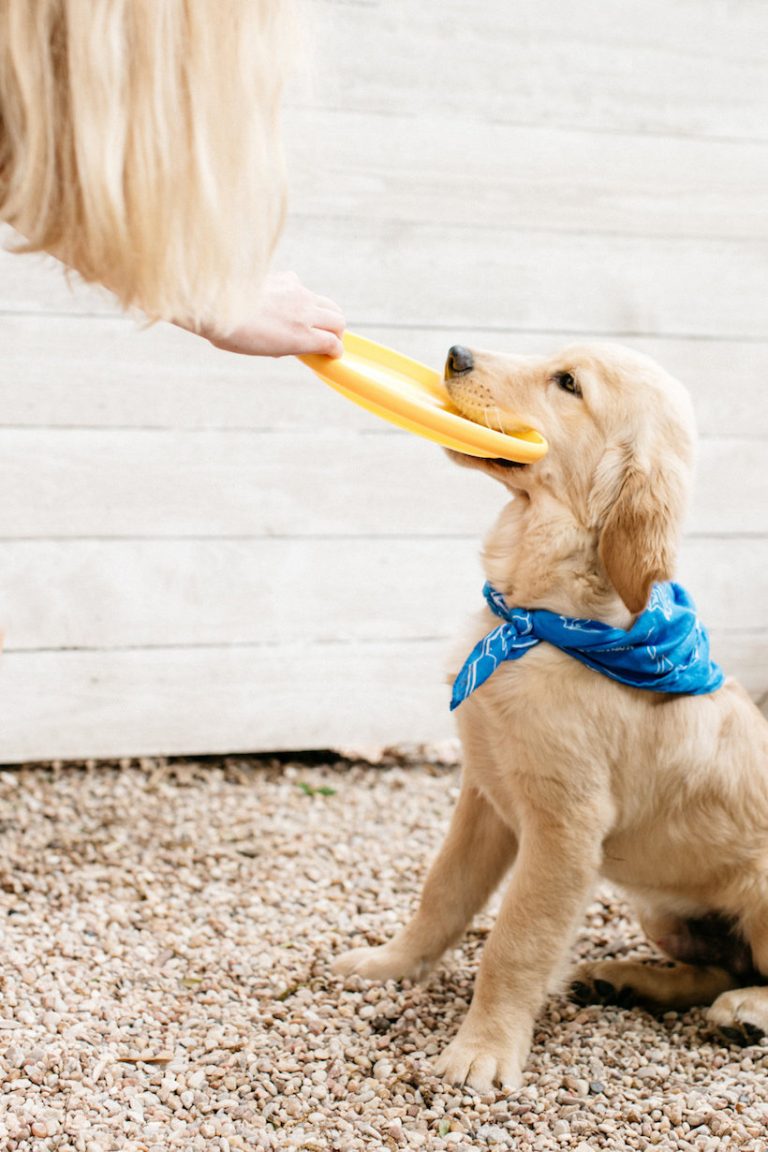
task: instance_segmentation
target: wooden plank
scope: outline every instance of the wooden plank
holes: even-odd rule
[[[762,701],[768,689],[768,648],[765,631],[731,632],[724,629],[711,629],[711,648],[714,659],[719,662],[728,676],[734,677],[740,681],[756,701]]]
[[[165,649],[124,652],[9,654],[0,661],[0,763],[37,759],[302,748],[379,744],[401,739],[440,739],[453,733],[443,672],[444,654],[441,642],[359,645],[341,644],[211,649]]]
[[[139,334],[102,291],[69,288],[52,261],[0,255],[0,420],[14,427],[0,433],[2,611],[11,649],[0,662],[0,759],[220,751],[438,739],[452,732],[442,675],[445,639],[479,596],[478,543],[503,499],[502,490],[449,465],[438,449],[382,426],[326,390],[300,365],[230,357],[168,327]],[[351,326],[438,365],[454,341],[525,352],[554,350],[575,337],[617,336],[649,352],[691,385],[703,431],[699,486],[680,568],[713,632],[715,654],[757,694],[768,690],[764,581],[768,496],[764,465],[768,417],[761,390],[768,371],[767,210],[756,193],[768,176],[768,79],[762,54],[768,9],[752,0],[634,0],[619,6],[598,1],[468,5],[457,0],[313,0],[306,9],[307,54],[286,121],[291,171],[291,217],[278,260],[345,306]]]
[[[353,536],[466,534],[489,523],[502,503],[503,493],[482,476],[454,467],[438,447],[406,434],[291,433],[120,431],[58,431],[0,430],[0,537],[24,538],[93,536],[105,537],[341,535]],[[479,525],[477,510],[479,500],[486,511]]]
[[[567,331],[576,335],[590,333],[764,340],[768,325],[768,297],[765,291],[768,240],[757,237],[754,241],[526,232],[483,227],[479,192],[479,221],[474,227],[460,228],[382,220],[366,221],[342,218],[294,219],[278,254],[281,264],[294,267],[307,283],[320,284],[345,307],[353,306],[352,318],[358,325],[468,326]]]
[[[458,228],[380,220],[361,221],[347,218],[293,219],[281,246],[278,264],[295,267],[305,282],[336,298],[357,326],[404,324],[426,328],[438,324],[447,330],[464,326],[585,332],[764,340],[768,324],[768,298],[764,290],[768,242],[735,240],[534,233],[482,227]],[[0,312],[107,312],[107,308],[90,289],[68,294],[62,279],[32,259],[0,254]]]
[[[0,381],[0,421],[3,425],[32,426],[192,429],[232,428],[273,429],[371,426],[358,408],[344,402],[294,358],[277,360],[224,353],[199,338],[165,323],[144,329],[125,317],[50,316],[0,315],[0,345],[3,350],[3,369]]]
[[[0,543],[0,568],[3,572],[0,623],[6,631],[6,651],[61,648],[92,649],[218,645],[398,641],[448,638],[459,633],[468,614],[480,607],[482,578],[477,538],[450,539],[389,539],[337,540],[175,541],[33,541]],[[764,596],[768,540],[732,540],[725,549],[721,540],[687,540],[683,549],[680,578],[693,594],[709,628],[768,632],[768,598]]]
[[[677,578],[692,594],[702,619],[708,628],[718,633],[737,631],[768,634],[768,598],[765,594],[768,565],[768,537],[747,540],[694,538],[684,539],[681,548]]]
[[[156,649],[151,651],[10,653],[0,661],[0,764],[35,759],[205,753],[370,745],[442,740],[454,734],[443,673],[448,651],[443,641],[413,643],[258,646],[251,648]],[[764,638],[725,634],[714,637],[717,656],[730,668],[738,668],[745,686],[757,696],[768,685],[768,666]]]
[[[761,3],[724,4],[719,0],[658,0],[611,4],[596,0],[569,6],[560,0],[539,0],[534,4],[512,4],[502,0],[471,6],[460,0],[383,0],[371,3],[318,0],[304,12],[307,44],[302,74],[294,80],[292,102],[384,114],[464,116],[523,125],[570,127],[579,129],[765,140],[768,90],[764,60],[758,48],[768,37],[768,13]]]
[[[7,651],[41,648],[106,648],[185,645],[273,644],[357,641],[386,641],[446,638],[459,628],[467,612],[480,605],[481,572],[476,539],[426,540],[261,540],[255,541],[77,541],[0,543],[3,611]]]
[[[73,274],[68,274],[61,263],[44,254],[20,254],[11,250],[18,242],[12,230],[0,222],[0,312],[19,312],[100,315],[120,315],[119,310],[112,297],[106,290],[84,284]]]
[[[286,118],[292,213],[299,215],[341,215],[361,220],[380,218],[444,226],[475,227],[480,221],[486,228],[708,237],[754,238],[768,235],[768,208],[760,190],[768,186],[768,143],[595,133],[587,130],[520,126],[437,113],[378,116],[342,108],[332,111],[313,109],[292,110]]]
[[[406,433],[267,433],[232,431],[190,431],[20,430],[0,430],[0,538],[140,537],[308,536],[417,536],[478,535],[486,530],[504,499],[502,487],[481,474],[458,468],[436,446]],[[768,486],[763,440],[733,439],[703,441],[700,449],[699,480],[688,527],[691,533],[736,536],[765,533]]]
[[[0,379],[0,425],[14,426],[134,428],[349,429],[385,429],[365,412],[339,398],[292,358],[277,360],[230,355],[213,349],[209,344],[167,324],[143,329],[124,318],[0,315],[0,346],[3,350],[3,370]],[[764,402],[764,380],[768,378],[768,342],[750,342],[641,338],[631,339],[632,346],[656,359],[691,388],[701,432],[713,435],[768,436],[768,406]],[[573,341],[571,334],[462,327],[454,329],[397,327],[368,327],[364,334],[440,368],[451,343],[543,355],[558,351]]]

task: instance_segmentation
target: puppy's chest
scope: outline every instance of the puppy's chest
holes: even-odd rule
[[[460,704],[456,714],[464,751],[465,772],[508,821],[529,803],[558,810],[570,799],[604,792],[609,786],[602,757],[595,757],[595,719],[589,698],[594,696],[595,673],[551,645],[543,642],[524,651],[515,659],[501,661],[489,677]],[[487,635],[494,620],[484,617],[473,622],[475,627],[460,649],[464,660],[475,643]],[[451,670],[458,669],[463,661],[455,658]]]
[[[570,657],[549,644],[543,642],[522,650],[512,658],[501,660],[490,676],[460,708],[473,701],[482,703],[487,716],[491,711],[497,719],[509,721],[518,713],[525,715],[542,708],[551,715],[552,709],[557,707],[560,689],[579,676],[583,669]],[[453,683],[464,665],[479,645],[500,623],[490,612],[482,612],[475,617],[462,637],[454,643],[448,664],[447,679]]]

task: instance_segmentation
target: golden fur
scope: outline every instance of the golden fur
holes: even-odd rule
[[[110,287],[125,307],[139,306],[148,316],[225,332],[250,316],[276,241],[283,215],[284,181],[277,126],[278,104],[284,69],[287,0],[0,0],[0,218],[12,224],[26,241],[21,251],[49,251],[87,279]]]
[[[519,1083],[537,1015],[548,992],[557,987],[590,893],[600,875],[622,886],[636,903],[646,931],[675,958],[708,961],[663,969],[611,961],[585,966],[575,977],[581,993],[609,988],[673,1007],[712,1002],[710,1018],[725,1029],[768,1031],[768,933],[768,723],[733,679],[708,697],[668,696],[621,686],[544,643],[517,661],[504,664],[456,712],[465,757],[462,790],[447,839],[428,876],[417,915],[388,945],[349,952],[337,961],[337,971],[381,978],[421,975],[455,942],[508,869],[511,873],[498,918],[485,947],[471,1006],[458,1034],[440,1058],[439,1069],[448,1079],[481,1089]],[[550,441],[544,460],[524,468],[456,457],[502,481],[512,496],[489,536],[483,553],[486,576],[513,603],[627,627],[646,604],[652,582],[672,577],[693,462],[694,429],[690,403],[684,388],[646,357],[609,345],[570,348],[551,359],[474,354],[474,368],[446,382],[454,402],[466,414],[505,429],[533,426]],[[485,609],[457,650],[455,666],[498,621]],[[583,394],[562,390],[562,373],[570,373]]]

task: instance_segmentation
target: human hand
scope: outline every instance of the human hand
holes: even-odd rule
[[[338,305],[328,297],[316,294],[305,287],[293,272],[270,273],[265,280],[261,297],[255,307],[252,319],[226,336],[205,332],[201,333],[216,347],[223,350],[244,354],[276,357],[316,353],[337,357],[343,354],[342,336],[345,326],[345,319]]]

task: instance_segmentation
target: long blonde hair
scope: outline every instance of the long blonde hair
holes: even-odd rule
[[[49,251],[89,281],[105,284],[126,307],[139,307],[149,316],[226,330],[241,320],[262,280],[283,220],[284,180],[277,122],[288,26],[285,0],[0,0],[0,215],[25,238],[20,251]]]

